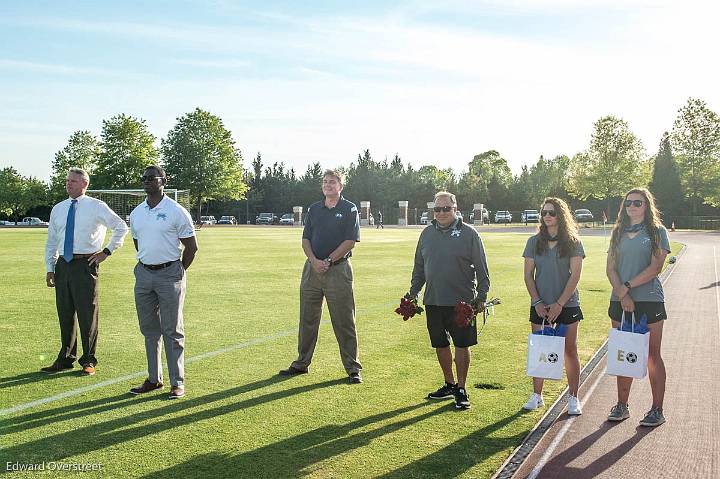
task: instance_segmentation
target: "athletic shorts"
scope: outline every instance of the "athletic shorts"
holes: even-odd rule
[[[667,314],[663,302],[635,302],[635,321],[639,322],[643,314],[647,316],[647,323],[652,324],[667,319]],[[614,321],[621,322],[623,309],[622,311],[621,301],[610,301],[608,312],[609,317]],[[631,314],[626,313],[625,317],[629,322],[632,318]]]
[[[562,311],[556,320],[556,324],[563,324],[570,325],[583,319],[583,315],[580,306],[574,307],[566,307],[562,308]],[[537,315],[535,308],[531,306],[530,311],[530,322],[539,325],[543,324],[543,319]]]
[[[430,336],[431,344],[433,348],[438,348],[449,347],[451,338],[454,346],[465,348],[477,344],[477,329],[476,325],[470,325],[466,327],[461,327],[456,324],[454,318],[454,306],[445,306],[425,305],[428,332]]]

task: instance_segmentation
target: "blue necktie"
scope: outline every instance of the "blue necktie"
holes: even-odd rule
[[[73,246],[75,222],[75,207],[77,200],[73,198],[68,212],[66,224],[64,245],[63,252],[63,257],[67,263],[72,262],[73,256]]]

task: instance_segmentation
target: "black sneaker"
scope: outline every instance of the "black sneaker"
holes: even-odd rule
[[[361,384],[363,381],[361,376],[359,372],[354,372],[349,374],[349,384]]]
[[[467,409],[471,408],[469,398],[465,389],[463,388],[457,388],[454,395],[455,399],[455,409]]]
[[[437,390],[428,394],[427,399],[435,400],[439,400],[450,399],[455,397],[455,392],[457,388],[456,384],[445,383],[444,385]]]

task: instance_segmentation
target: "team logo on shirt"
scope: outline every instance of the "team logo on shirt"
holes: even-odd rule
[[[166,221],[167,219],[167,217],[165,213],[157,213],[156,218],[156,220],[161,220]]]
[[[343,217],[342,213],[339,212],[335,214],[336,219],[337,218],[341,218]]]
[[[461,231],[460,229],[455,229],[451,231],[451,237],[460,237]]]

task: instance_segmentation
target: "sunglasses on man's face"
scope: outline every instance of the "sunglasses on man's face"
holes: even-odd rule
[[[541,210],[541,214],[543,217],[547,215],[551,216],[552,217],[556,217],[557,214],[555,210]]]
[[[639,208],[640,207],[643,205],[643,201],[641,200],[630,200],[626,199],[624,202],[624,207],[630,207],[631,205]]]
[[[154,181],[159,178],[161,179],[165,177],[162,176],[148,175],[144,175],[140,177],[141,182],[150,182]]]
[[[445,206],[441,207],[437,206],[433,208],[434,212],[438,213],[443,212],[447,213],[448,212],[453,211],[451,210],[455,207],[451,206]]]

